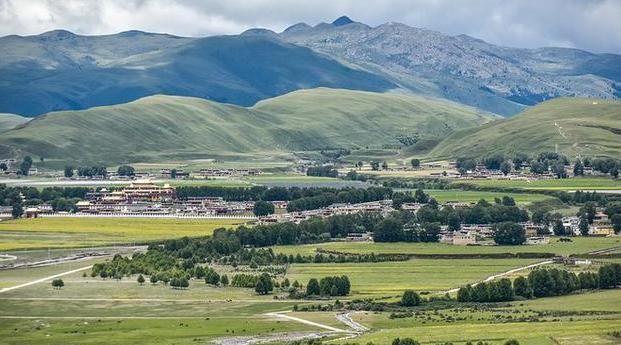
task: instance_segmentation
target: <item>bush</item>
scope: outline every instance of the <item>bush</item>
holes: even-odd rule
[[[403,295],[401,301],[401,305],[407,307],[417,306],[421,303],[421,299],[420,297],[415,291],[411,290],[406,290]]]

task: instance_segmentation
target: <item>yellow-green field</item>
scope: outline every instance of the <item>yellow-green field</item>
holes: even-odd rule
[[[58,218],[46,218],[11,220],[0,222],[0,250],[7,250],[41,248],[53,248],[99,246],[114,244],[141,243],[154,240],[158,240],[188,236],[204,236],[212,234],[215,229],[223,227],[234,227],[244,222],[244,220],[234,219],[164,219],[142,218],[94,218],[60,217]]]
[[[583,178],[553,179],[531,181],[517,180],[494,180],[490,179],[464,180],[458,180],[455,182],[474,184],[482,186],[491,187],[518,188],[531,190],[535,189],[544,190],[567,190],[571,191],[576,190],[621,190],[621,179],[614,179],[602,177],[585,177]]]
[[[440,254],[444,255],[459,254],[483,254],[516,253],[530,252],[535,253],[553,253],[559,255],[581,254],[597,250],[621,246],[621,237],[571,237],[572,242],[560,242],[558,238],[553,237],[548,245],[496,246],[457,246],[441,243],[407,243],[403,242],[393,243],[351,242],[331,242],[315,244],[284,246],[277,246],[271,247],[277,252],[294,255],[298,253],[306,255],[314,254],[318,248],[326,250],[351,253],[368,254],[372,253],[379,254]]]
[[[493,203],[495,198],[500,198],[501,200],[503,196],[507,196],[511,197],[519,204],[525,204],[534,202],[554,199],[554,197],[546,195],[540,194],[512,193],[493,192],[475,191],[451,190],[426,190],[424,191],[441,203],[452,201],[463,202],[476,202],[482,199],[486,200],[489,202]]]
[[[305,285],[312,278],[347,275],[352,283],[352,294],[357,297],[364,297],[371,296],[376,297],[401,295],[405,289],[433,292],[442,291],[483,280],[491,275],[531,264],[538,260],[528,259],[464,259],[460,260],[440,259],[414,259],[402,262],[356,263],[296,264],[290,265],[287,275],[290,281],[296,280]]]
[[[355,314],[354,319],[371,328],[371,332],[357,339],[361,344],[370,341],[376,344],[390,344],[394,337],[410,337],[424,344],[451,342],[456,343],[485,341],[495,345],[502,344],[509,339],[516,339],[523,345],[549,345],[620,344],[619,339],[612,337],[607,333],[620,330],[621,320],[621,290],[610,290],[558,297],[544,298],[520,302],[514,302],[507,306],[491,306],[487,309],[457,308],[424,312],[412,318],[390,319],[388,313],[376,313],[364,312]],[[517,320],[527,316],[536,317],[537,321]]]

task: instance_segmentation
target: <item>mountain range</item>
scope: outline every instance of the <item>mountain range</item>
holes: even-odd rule
[[[251,29],[239,35],[192,38],[133,31],[101,36],[83,36],[64,31],[54,31],[32,36],[8,36],[0,38],[0,112],[36,116],[52,111],[85,109],[90,107],[126,103],[146,96],[160,94],[197,97],[218,102],[246,106],[300,89],[322,87],[379,92],[397,91],[447,99],[490,112],[507,116],[544,100],[562,96],[612,99],[621,97],[621,56],[613,54],[595,54],[576,49],[556,48],[524,49],[501,47],[464,35],[453,36],[396,23],[389,23],[373,27],[342,17],[331,23],[323,23],[313,26],[302,23],[294,25],[279,33],[263,29]]]

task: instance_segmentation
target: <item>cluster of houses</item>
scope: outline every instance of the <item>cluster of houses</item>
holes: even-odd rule
[[[613,236],[615,233],[611,222],[607,214],[602,211],[604,210],[598,210],[595,214],[593,221],[593,223],[589,225],[589,235],[596,236]],[[580,218],[576,216],[562,218],[562,222],[564,227],[565,227],[566,233],[574,234],[575,235],[580,235],[580,231],[579,226],[580,222]]]
[[[333,204],[327,207],[311,210],[283,213],[276,213],[269,216],[262,217],[258,220],[264,224],[284,222],[292,222],[298,224],[303,221],[316,217],[322,218],[326,218],[337,215],[345,215],[363,213],[379,213],[383,215],[387,215],[394,210],[391,200],[380,200],[382,201],[377,201],[353,204],[345,203],[341,203]],[[286,208],[286,202],[273,202],[277,208]]]

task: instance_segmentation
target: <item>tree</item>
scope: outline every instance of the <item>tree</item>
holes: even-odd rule
[[[176,179],[177,175],[177,170],[175,169],[171,169],[170,174],[171,179]]]
[[[582,215],[580,218],[579,226],[580,234],[583,236],[588,236],[589,234],[589,225],[588,220],[586,215]]]
[[[502,205],[507,206],[516,206],[516,202],[515,201],[512,197],[508,196],[503,196],[502,199]]]
[[[273,291],[273,283],[271,278],[268,273],[263,273],[258,279],[257,284],[255,287],[255,292],[256,292],[261,295],[265,295]]]
[[[220,282],[222,286],[228,286],[229,284],[229,280],[227,275],[225,274],[223,274],[220,279]]]
[[[385,170],[389,169],[388,168],[388,165],[386,161],[383,161],[382,165],[382,169]]]
[[[574,166],[573,170],[574,176],[583,176],[584,174],[584,167],[583,163],[579,160],[576,160],[575,164],[574,162]]]
[[[219,274],[212,269],[210,269],[206,272],[205,279],[205,283],[207,284],[216,285],[220,282],[220,278]]]
[[[415,193],[414,197],[417,203],[428,203],[429,199],[429,196],[420,188],[416,190]]]
[[[405,338],[399,339],[401,338],[395,338],[392,343],[392,345],[420,345],[420,343],[418,341],[414,340],[411,338]]]
[[[514,293],[516,296],[520,296],[526,298],[532,298],[533,293],[528,280],[525,277],[521,276],[516,278],[513,282],[513,289]]]
[[[513,165],[508,161],[506,160],[502,162],[500,166],[500,170],[504,175],[508,175],[513,169]]]
[[[495,226],[495,230],[494,239],[497,244],[502,245],[518,245],[522,244],[526,241],[525,230],[521,225],[514,222],[503,222]]]
[[[556,220],[555,221],[553,227],[553,233],[557,236],[561,236],[566,235],[566,229],[564,225],[563,224],[562,220],[558,219]]]
[[[64,287],[64,281],[61,279],[54,279],[51,284],[53,288],[58,289],[60,289]]]
[[[32,165],[32,159],[30,156],[26,156],[22,162],[21,162],[19,167],[19,171],[21,174],[22,175],[27,176]]]
[[[127,176],[127,177],[131,176],[135,176],[135,170],[132,166],[126,165],[120,165],[117,170],[117,174],[120,176]]]
[[[72,166],[65,166],[64,171],[64,175],[66,178],[70,178],[73,177],[74,173],[74,167]]]
[[[503,344],[506,345],[519,345],[521,344],[517,341],[518,340],[512,339],[507,341]]]
[[[559,179],[563,178],[567,178],[567,173],[565,167],[565,166],[562,162],[558,161],[552,167],[552,171]]]
[[[306,287],[306,295],[311,296],[316,296],[320,295],[321,291],[320,290],[320,286],[318,280],[314,278],[311,278],[308,283]],[[295,287],[295,283],[294,281],[294,285]]]
[[[370,163],[372,170],[379,170],[379,167],[380,163],[376,161],[371,161]]]
[[[145,279],[142,274],[140,274],[137,279],[137,282],[141,285],[143,285],[145,283]]]
[[[272,214],[275,212],[275,206],[270,202],[260,200],[254,203],[253,212],[257,217],[266,216]]]
[[[150,280],[151,284],[157,284],[157,283],[159,280],[156,274],[152,274],[150,277]]]
[[[420,160],[418,159],[412,159],[410,162],[412,167],[415,168],[419,168],[420,166]]]
[[[17,200],[19,201],[15,201],[12,206],[12,217],[16,219],[21,217],[23,214],[24,213],[22,204],[21,200]]]
[[[610,218],[613,229],[617,234],[621,232],[621,214],[613,214]]]
[[[472,301],[472,286],[468,284],[464,287],[460,288],[457,293],[457,300],[460,302],[468,302]]]
[[[0,162],[0,169],[1,171],[5,171],[8,170],[8,167],[6,163],[2,162],[1,164]]]
[[[449,232],[450,231],[457,231],[461,229],[461,220],[459,216],[456,212],[451,212],[447,218],[447,223]]]
[[[377,242],[398,242],[402,240],[403,231],[402,230],[402,224],[398,220],[393,217],[387,217],[379,223],[374,232],[373,239]]]
[[[412,290],[406,290],[403,294],[401,300],[401,305],[407,307],[417,306],[420,304],[421,300],[420,296],[414,291]]]

